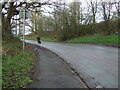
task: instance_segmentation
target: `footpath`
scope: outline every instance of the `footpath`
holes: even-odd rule
[[[34,45],[36,52],[37,50],[37,54],[36,65],[35,64],[34,68],[36,72],[36,74],[33,74],[33,76],[35,80],[27,86],[29,87],[27,88],[86,88],[86,87],[83,82],[78,79],[72,72],[68,66],[63,63],[60,57],[59,57],[54,53],[46,49],[36,45]]]

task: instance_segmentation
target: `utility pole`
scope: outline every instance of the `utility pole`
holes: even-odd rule
[[[17,14],[16,16],[16,32],[15,33],[17,37]],[[16,5],[17,7],[17,3],[16,1]]]
[[[16,32],[15,33],[17,37],[17,14],[16,16]]]
[[[26,14],[26,10],[24,8],[24,17],[23,21],[24,25],[23,32],[23,52],[25,49],[25,22]]]
[[[25,51],[25,20],[29,18],[30,16],[29,11],[24,8],[20,11],[20,18],[22,18],[23,22],[23,51]]]

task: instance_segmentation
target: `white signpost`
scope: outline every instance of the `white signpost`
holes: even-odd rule
[[[23,52],[25,49],[25,20],[29,18],[30,16],[30,14],[28,10],[24,8],[20,11],[19,15],[21,19],[22,19],[24,24],[23,37]]]

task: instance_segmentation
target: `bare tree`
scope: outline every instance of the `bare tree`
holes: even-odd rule
[[[94,0],[90,0],[90,1],[86,3],[89,5],[88,9],[90,6],[90,11],[92,14],[92,19],[93,23],[96,23],[96,17],[98,4],[97,0],[93,1]]]
[[[30,10],[32,9],[35,9],[37,7],[41,7],[43,5],[54,5],[54,3],[44,2],[31,2],[33,1],[27,2],[21,2],[18,0],[7,0],[6,2],[2,2],[2,23],[3,37],[5,33],[6,32],[11,33],[11,30],[12,26],[11,28],[12,24],[11,21],[14,16],[19,14],[19,13],[22,7],[23,9],[23,7]]]
[[[117,12],[118,22],[118,26],[117,24],[118,28],[118,32],[120,32],[120,1],[118,2],[114,2]]]
[[[105,34],[109,35],[111,32],[111,31],[109,27],[109,23],[111,18],[112,4],[111,2],[102,2],[101,4],[102,8],[102,12],[104,23],[105,23],[104,28],[106,32]]]

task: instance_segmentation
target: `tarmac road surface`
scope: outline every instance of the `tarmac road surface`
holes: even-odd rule
[[[78,44],[54,42],[42,42],[42,44],[38,44],[36,41],[30,40],[25,40],[26,42],[35,44],[46,48],[56,53],[57,54],[67,62],[71,64],[69,65],[76,70],[85,81],[88,85],[90,87],[102,86],[106,88],[118,88],[118,48],[112,47],[102,46],[98,45],[86,44]]]
[[[55,54],[56,53],[51,52],[48,50],[44,48],[38,46],[34,46],[34,47],[37,52],[36,64],[34,66],[35,74],[32,75],[32,76],[34,79],[32,83],[28,84],[28,88],[87,88],[85,84],[72,73],[70,68],[66,64],[62,62],[62,59]]]

